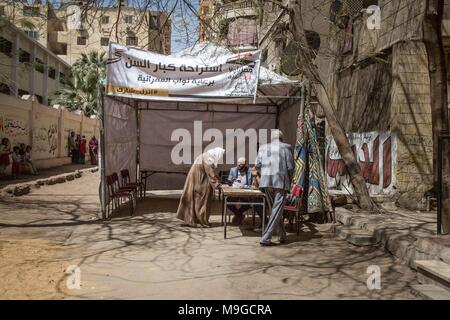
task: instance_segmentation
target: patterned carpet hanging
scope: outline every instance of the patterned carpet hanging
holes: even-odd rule
[[[310,116],[310,108],[308,104],[304,108],[304,113],[298,116],[297,139],[294,154],[295,166],[295,170],[292,182],[292,190],[299,187],[302,192],[300,196],[302,198],[303,191],[307,190],[307,213],[325,212],[329,210],[329,198],[319,149],[318,145],[315,125]],[[288,198],[288,205],[294,205],[297,199],[294,195]]]

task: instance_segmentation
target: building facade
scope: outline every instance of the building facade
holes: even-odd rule
[[[159,11],[152,11],[128,6],[127,1],[122,1],[122,7],[114,6],[106,7],[84,6],[84,1],[65,1],[57,8],[49,4],[42,4],[38,1],[31,5],[25,1],[2,1],[0,3],[0,14],[71,65],[82,53],[86,53],[92,50],[106,51],[110,41],[164,54],[171,54],[171,22],[166,13]]]
[[[380,0],[378,1],[366,1],[368,5],[376,5],[379,9],[379,25],[373,25],[374,12],[364,13],[364,7],[357,3],[348,1],[334,1],[335,22],[338,29],[334,42],[337,53],[337,64],[330,84],[334,92],[334,99],[339,119],[348,133],[362,171],[372,195],[391,196],[404,206],[415,209],[424,207],[424,194],[433,187],[433,145],[430,88],[428,57],[423,37],[423,26],[428,3],[424,0],[405,1],[395,0]],[[342,160],[337,156],[334,144],[330,142],[327,147],[326,160],[327,173],[331,189],[342,191],[348,186],[348,178],[342,167]],[[449,45],[450,2],[446,1],[443,32],[445,44]]]
[[[51,96],[68,79],[70,72],[70,67],[67,63],[52,52],[39,42],[6,20],[0,20],[0,93],[16,96],[34,95],[41,104],[46,105],[51,105]]]
[[[68,1],[59,8],[51,11],[49,19],[49,40],[48,45],[50,49],[71,64],[79,57],[81,53],[86,53],[92,50],[106,51],[110,41],[168,55],[171,49],[171,23],[166,14],[161,12],[142,10],[127,6],[120,7],[96,8],[87,10]]]

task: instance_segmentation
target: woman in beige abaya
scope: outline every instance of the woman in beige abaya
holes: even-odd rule
[[[213,195],[213,189],[220,187],[220,180],[215,171],[217,169],[218,163],[225,151],[223,148],[218,147],[208,151],[197,157],[188,174],[177,212],[177,218],[184,221],[185,224],[195,228],[198,225],[205,227],[210,227],[209,221],[210,207]]]

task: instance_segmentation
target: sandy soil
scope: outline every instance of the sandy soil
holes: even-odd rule
[[[0,239],[0,281],[0,299],[64,299],[65,271],[68,263],[57,259],[56,256],[63,246],[55,242],[37,239],[11,239]]]

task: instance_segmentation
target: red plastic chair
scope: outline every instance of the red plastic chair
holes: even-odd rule
[[[109,214],[109,204],[112,203],[112,207],[111,214],[115,209],[119,208],[121,203],[124,198],[128,198],[130,205],[130,215],[132,216],[134,212],[134,206],[135,208],[134,201],[133,190],[129,188],[124,188],[120,187],[118,181],[118,177],[116,173],[114,173],[106,177],[108,190],[108,216]]]
[[[303,188],[297,185],[293,187],[290,197],[291,196],[295,196],[296,198],[294,204],[295,205],[285,205],[283,209],[284,209],[284,212],[287,212],[288,219],[290,224],[293,224],[292,221],[295,217],[297,229],[297,235],[301,234],[300,233],[300,224],[302,215],[303,215],[301,211],[301,202],[302,200]],[[292,217],[293,214],[294,217]]]
[[[141,182],[131,182],[129,171],[128,169],[123,169],[125,170],[121,170],[120,175],[121,173],[121,178],[122,186],[125,187],[129,187],[134,189],[137,195],[138,192],[141,199],[144,195],[145,198],[144,184]]]

